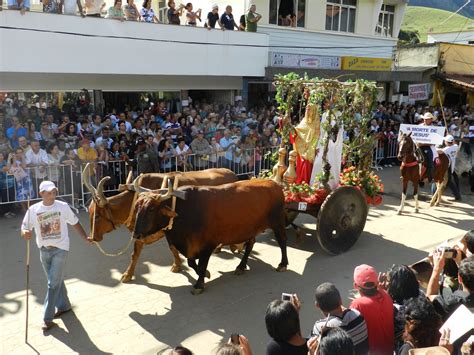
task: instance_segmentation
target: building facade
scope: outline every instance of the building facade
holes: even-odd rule
[[[224,101],[232,102],[237,95],[252,102],[252,95],[271,91],[274,74],[293,71],[321,77],[365,78],[387,84],[393,81],[392,61],[399,31],[406,5],[406,0],[252,0],[262,18],[258,25],[258,33],[212,30],[192,27],[117,21],[109,19],[87,18],[31,12],[22,17],[17,11],[0,11],[0,91],[37,92],[77,91],[83,88],[100,92],[174,92],[186,99],[190,92],[205,91]],[[231,5],[236,23],[250,6],[250,1],[216,0],[221,15],[227,5]],[[160,0],[153,3],[159,18],[166,23],[167,1]],[[194,10],[201,8],[203,22],[211,9],[208,1],[194,0]],[[187,20],[183,14],[182,25]]]

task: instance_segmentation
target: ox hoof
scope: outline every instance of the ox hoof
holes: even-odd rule
[[[132,277],[131,275],[125,273],[125,274],[122,275],[121,280],[122,283],[127,283],[131,281]]]
[[[277,267],[276,270],[278,272],[283,272],[287,271],[287,266],[283,266],[281,265]]]
[[[192,294],[194,295],[198,295],[202,293],[203,293],[204,289],[202,288],[197,288],[193,287],[191,291]]]
[[[415,209],[415,213],[419,213],[419,209]]]
[[[211,275],[209,271],[207,270],[206,269],[206,273],[205,277],[209,279],[211,278]]]
[[[232,245],[230,246],[230,250],[233,254],[237,254],[242,253],[243,249],[243,246],[236,245]]]
[[[397,214],[400,215],[402,215],[402,211],[400,210],[398,210]]]
[[[240,268],[236,268],[234,272],[235,275],[243,275],[245,273],[245,269]]]
[[[171,268],[171,272],[173,273],[177,273],[181,272],[181,267],[182,266],[178,265],[173,264]]]

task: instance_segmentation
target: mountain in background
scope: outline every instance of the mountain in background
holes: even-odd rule
[[[444,10],[452,12],[456,11],[468,1],[465,0],[410,0],[408,6],[419,6],[432,8]],[[460,14],[474,20],[474,0],[471,0],[470,4],[463,8],[459,13]]]
[[[448,11],[425,7],[409,6],[405,13],[401,29],[405,31],[418,31],[420,42],[426,42],[428,32],[458,32],[461,30],[466,30],[474,28],[474,20],[458,14],[453,15]],[[444,21],[451,15],[453,16],[447,21]]]

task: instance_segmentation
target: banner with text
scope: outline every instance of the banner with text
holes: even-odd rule
[[[439,145],[443,143],[445,132],[445,127],[433,126],[416,125],[402,124],[400,127],[400,131],[407,134],[411,132],[412,133],[411,137],[415,143],[426,144],[432,144]]]
[[[416,101],[428,100],[429,98],[429,92],[430,86],[429,82],[424,84],[418,84],[408,85],[409,100]]]
[[[380,58],[358,57],[350,56],[342,57],[342,70],[350,70],[373,71],[390,71],[392,66],[392,59]]]
[[[271,66],[276,67],[300,68],[317,69],[335,69],[333,70],[341,69],[341,57],[333,56],[321,56],[313,55],[293,54],[287,53],[271,52]]]

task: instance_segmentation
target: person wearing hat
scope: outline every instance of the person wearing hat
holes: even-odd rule
[[[64,283],[65,269],[70,244],[67,224],[73,225],[76,231],[87,243],[91,243],[80,222],[67,203],[56,200],[57,192],[57,188],[52,181],[43,181],[39,187],[39,191],[42,201],[30,206],[25,215],[21,227],[21,235],[26,241],[31,238],[33,228],[35,231],[36,239],[36,243],[40,251],[40,258],[48,283],[47,293],[45,298],[42,330],[46,331],[57,325],[52,320],[71,310],[71,306]]]
[[[425,159],[426,165],[426,170],[427,168],[426,175],[430,183],[433,179],[434,167],[434,161],[438,159],[438,154],[436,148],[434,144],[417,144],[423,153]],[[434,117],[430,112],[426,112],[421,118],[424,120],[421,126],[432,126],[433,121]]]
[[[448,185],[451,190],[452,191],[456,201],[460,201],[461,199],[459,184],[459,180],[457,175],[455,169],[456,158],[458,150],[458,146],[455,142],[453,135],[447,135],[444,140],[446,146],[442,149],[447,156],[449,160],[448,179]]]
[[[145,173],[150,173],[159,172],[159,165],[158,156],[152,149],[148,147],[144,139],[140,137],[136,142],[136,153],[135,158],[136,166],[138,170],[138,174]]]
[[[206,22],[205,23],[204,28],[205,26],[208,30],[215,29],[216,23],[218,23],[221,29],[225,31],[225,26],[221,23],[220,18],[218,12],[218,5],[213,3],[212,7],[212,11],[208,13]]]
[[[362,315],[366,322],[367,326],[369,343],[369,353],[383,355],[392,355],[394,350],[394,309],[393,302],[390,296],[386,291],[379,287],[378,275],[375,269],[371,266],[363,264],[356,267],[354,271],[354,287],[359,292],[360,296],[353,301],[349,308],[358,310]]]

